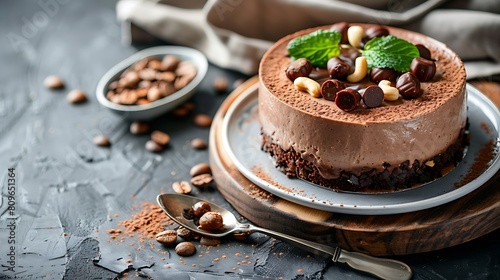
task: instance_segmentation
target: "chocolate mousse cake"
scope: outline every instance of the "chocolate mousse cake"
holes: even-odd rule
[[[387,26],[339,23],[331,26],[323,26],[300,31],[282,38],[267,51],[260,64],[259,75],[258,106],[262,137],[262,150],[270,154],[278,168],[291,178],[300,178],[315,184],[338,191],[370,192],[375,191],[394,191],[409,188],[438,178],[462,159],[467,142],[466,72],[462,60],[442,43],[421,34]]]

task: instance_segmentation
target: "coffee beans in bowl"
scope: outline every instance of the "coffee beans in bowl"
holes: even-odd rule
[[[159,116],[177,107],[188,100],[194,93],[206,74],[208,67],[207,57],[195,49],[175,46],[163,46],[143,50],[112,67],[101,79],[98,85],[96,94],[99,102],[106,107],[128,119],[135,120],[149,120]]]

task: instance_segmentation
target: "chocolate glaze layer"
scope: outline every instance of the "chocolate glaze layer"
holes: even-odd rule
[[[463,64],[459,57],[442,43],[420,34],[396,28],[388,27],[390,34],[414,43],[425,45],[430,51],[437,64],[437,74],[432,81],[420,84],[424,93],[416,99],[385,102],[380,107],[368,109],[360,107],[354,111],[346,112],[341,110],[331,101],[315,98],[306,93],[297,90],[286,76],[284,70],[291,61],[286,48],[290,40],[318,29],[330,29],[330,25],[297,32],[281,39],[265,54],[260,64],[259,113],[263,133],[270,136],[273,142],[284,150],[295,150],[303,159],[312,163],[318,170],[322,177],[329,179],[339,178],[341,170],[347,170],[356,175],[375,169],[380,172],[384,170],[384,165],[397,166],[403,162],[425,162],[446,151],[452,144],[456,142],[461,130],[465,127],[467,114],[465,87],[466,76]],[[361,89],[372,83],[366,77],[359,85]],[[366,28],[371,25],[359,24]]]

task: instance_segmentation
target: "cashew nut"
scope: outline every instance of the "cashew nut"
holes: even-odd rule
[[[352,83],[356,83],[360,81],[366,76],[368,69],[366,57],[361,56],[356,58],[355,63],[355,71],[351,74],[347,76],[347,80]]]
[[[394,101],[398,99],[399,97],[399,90],[395,87],[393,87],[390,81],[386,80],[383,80],[379,82],[378,86],[383,90],[384,96],[384,100],[390,101]]]
[[[307,77],[298,77],[294,80],[294,84],[297,90],[304,91],[308,93],[312,96],[316,98],[322,97],[321,96],[321,87],[319,83],[312,79]]]
[[[355,48],[360,48],[362,40],[365,35],[365,31],[363,27],[359,26],[352,26],[348,28],[347,33],[347,37],[350,45]]]

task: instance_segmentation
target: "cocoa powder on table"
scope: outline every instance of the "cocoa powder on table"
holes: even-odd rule
[[[119,222],[118,225],[125,229],[110,229],[105,232],[110,234],[110,238],[115,239],[120,237],[120,241],[124,241],[128,237],[133,237],[137,235],[139,236],[139,242],[142,243],[147,239],[155,239],[157,233],[164,231],[166,226],[172,225],[174,223],[163,211],[156,203],[150,202],[143,202],[141,205],[140,211],[135,214],[130,218]]]

